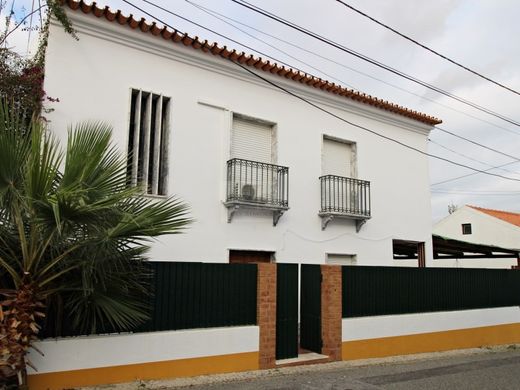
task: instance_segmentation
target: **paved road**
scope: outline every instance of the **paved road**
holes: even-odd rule
[[[390,389],[408,390],[414,389],[427,390],[450,389],[463,390],[520,389],[520,349],[473,355],[454,356],[404,363],[390,363],[360,367],[343,367],[322,365],[323,368],[305,372],[295,372],[281,370],[277,374],[247,380],[196,386],[190,386],[190,390],[206,389],[211,390],[294,390],[363,390]]]

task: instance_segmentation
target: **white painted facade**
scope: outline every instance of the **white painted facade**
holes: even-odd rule
[[[468,206],[464,206],[459,208],[451,214],[438,222],[433,228],[433,233],[444,237],[478,244],[489,245],[511,249],[520,249],[520,227],[517,226]],[[518,263],[516,259],[467,259],[449,260],[433,260],[433,266],[452,267],[479,268],[510,268]],[[462,227],[463,224],[471,224],[471,234],[463,234]]]
[[[194,222],[185,234],[160,238],[153,246],[151,258],[155,260],[178,261],[228,262],[229,250],[258,250],[274,252],[277,262],[324,263],[328,253],[354,255],[359,265],[399,265],[392,256],[392,238],[425,242],[427,266],[432,262],[431,233],[431,211],[427,157],[340,121],[261,81],[229,61],[124,26],[78,12],[69,12],[79,37],[79,42],[65,34],[60,26],[52,24],[46,58],[45,89],[49,96],[60,99],[48,117],[51,129],[64,141],[67,127],[80,121],[100,120],[113,125],[115,142],[124,153],[128,147],[131,88],[139,89],[170,98],[168,180],[167,194],[177,196],[189,203]],[[232,119],[235,114],[257,119],[273,124],[275,164],[289,167],[289,208],[274,227],[271,213],[252,209],[239,211],[227,223],[227,210],[223,203],[226,196],[226,163],[231,154]],[[355,145],[355,176],[371,183],[371,218],[357,233],[354,220],[334,220],[323,231],[318,213],[320,206],[320,181],[324,137]],[[261,75],[348,120],[426,152],[430,126],[420,122],[260,71]]]

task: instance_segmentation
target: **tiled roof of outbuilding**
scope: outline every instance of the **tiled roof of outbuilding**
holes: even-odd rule
[[[74,11],[81,11],[86,14],[91,14],[98,18],[103,18],[111,22],[115,22],[121,25],[126,25],[133,29],[138,29],[144,33],[148,33],[154,36],[180,44],[211,54],[273,74],[337,95],[409,118],[432,126],[441,123],[440,119],[395,104],[336,84],[300,71],[289,68],[252,55],[230,49],[215,42],[210,44],[207,40],[202,41],[197,37],[191,37],[185,33],[165,27],[161,28],[154,22],[149,23],[143,18],[135,19],[133,15],[126,16],[119,10],[113,11],[108,7],[99,8],[95,2],[89,4],[82,0],[60,0],[62,4]]]
[[[509,223],[520,227],[520,213],[511,212],[507,211],[491,209],[484,208],[476,206],[469,205],[467,206],[476,210]]]

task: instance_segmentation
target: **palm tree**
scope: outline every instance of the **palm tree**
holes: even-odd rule
[[[66,152],[62,153],[56,140],[39,121],[33,121],[28,129],[16,112],[0,101],[0,378],[18,375],[19,382],[24,382],[27,351],[37,336],[46,313],[67,313],[75,330],[88,334],[106,330],[131,330],[148,319],[145,297],[148,293],[147,281],[150,275],[145,256],[149,240],[159,235],[179,233],[189,222],[186,205],[174,198],[160,200],[142,197],[142,189],[127,186],[126,161],[110,143],[111,128],[101,123],[86,123],[69,130]]]

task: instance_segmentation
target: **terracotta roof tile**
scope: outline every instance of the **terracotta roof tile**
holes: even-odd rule
[[[494,217],[502,220],[509,223],[520,227],[520,213],[516,213],[507,211],[500,210],[490,209],[469,205],[467,206],[469,207]]]
[[[345,88],[312,75],[282,66],[253,56],[227,49],[226,46],[220,46],[216,43],[210,44],[206,41],[202,41],[197,37],[191,37],[174,29],[170,31],[167,27],[161,29],[154,23],[147,23],[144,18],[137,19],[131,14],[125,17],[120,11],[114,12],[107,7],[101,8],[94,2],[89,4],[82,0],[60,0],[61,4],[76,12],[80,10],[84,13],[93,15],[111,22],[115,21],[121,25],[127,25],[132,29],[139,29],[144,33],[150,33],[155,36],[177,43],[181,42],[186,46],[190,46],[195,49],[243,64],[289,79],[356,101],[369,105],[430,125],[435,125],[441,123],[440,119],[379,99],[351,89]]]

